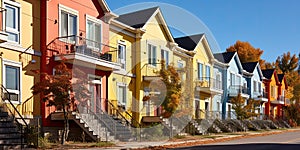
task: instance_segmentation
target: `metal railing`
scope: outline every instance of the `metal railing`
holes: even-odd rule
[[[196,85],[200,87],[207,88],[211,88],[219,90],[223,90],[222,82],[219,80],[209,77],[201,77],[196,81]]]
[[[50,57],[54,55],[63,54],[79,53],[90,57],[107,61],[112,62],[118,62],[117,58],[117,48],[101,43],[96,41],[90,40],[80,36],[72,35],[73,36],[68,36],[58,37],[56,38],[47,45],[47,56]],[[110,49],[114,49],[112,50],[110,52]]]
[[[284,102],[283,103],[285,102],[285,97],[282,95],[280,95],[277,100],[280,102]]]
[[[1,97],[2,103],[5,103],[5,101],[8,101],[10,105],[13,110],[12,110],[8,107],[5,108],[9,111],[9,112],[11,116],[18,125],[19,129],[21,133],[21,143],[22,149],[27,140],[27,135],[29,130],[29,126],[23,117],[15,106],[11,100],[11,94],[1,83]]]
[[[254,91],[253,95],[255,95],[252,97],[257,98],[255,97],[260,98],[268,98],[268,93],[263,91],[264,92],[260,91],[262,92]]]
[[[240,93],[245,94],[249,94],[248,88],[244,86],[240,85],[231,85],[229,88],[229,94],[236,95]]]

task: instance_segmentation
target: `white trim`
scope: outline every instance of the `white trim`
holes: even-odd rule
[[[24,48],[20,45],[14,42],[11,42],[7,41],[9,42],[0,43],[0,47],[8,49],[19,52],[26,54],[29,54],[37,56],[41,56],[41,52],[33,49],[27,49],[26,51],[26,48]]]
[[[19,34],[18,32],[19,38],[18,36],[19,40],[18,42],[7,40],[9,41],[16,44],[21,44],[22,42],[21,34],[22,32],[22,28],[21,30],[22,24],[22,8],[20,3],[14,1],[8,0],[3,0],[2,4],[3,8],[5,5],[4,5],[5,3],[9,5],[11,5],[15,7],[18,7],[19,9],[18,15],[19,19],[18,25],[19,31],[18,30]],[[3,23],[2,25],[3,27],[6,26],[6,21],[5,23],[6,19],[4,14],[3,16],[3,20],[2,24]],[[12,30],[10,31],[8,30],[9,32],[13,32]],[[5,29],[7,30],[7,28]]]
[[[100,40],[101,41],[94,41],[97,42],[102,43],[103,39],[103,25],[101,20],[87,14],[85,14],[85,23],[86,31],[85,29],[86,35],[86,39],[90,40],[94,40],[92,39],[88,39],[87,34],[88,27],[87,25],[88,21],[90,21],[99,25],[100,25],[100,31],[101,29],[100,33],[101,31]],[[102,45],[100,47],[102,52]]]
[[[15,90],[6,89],[9,90],[7,91],[13,93],[18,94],[18,98],[19,98],[18,102],[14,101],[12,101],[12,103],[17,104],[21,104],[22,102],[22,63],[20,62],[16,62],[11,60],[5,59],[3,57],[2,62],[2,68],[3,76],[2,78],[3,86],[6,87],[6,75],[5,77],[6,72],[6,68],[5,66],[7,65],[15,67],[18,67],[19,69],[19,91]]]
[[[61,4],[58,4],[58,14],[59,18],[58,16],[59,21],[58,26],[59,30],[58,33],[59,31],[59,36],[61,36],[61,12],[64,11],[66,12],[77,16],[77,21],[76,19],[77,23],[77,34],[79,34],[79,11],[76,10],[69,7],[65,6]]]
[[[126,42],[122,40],[118,40],[117,42],[117,46],[118,50],[117,48],[118,52],[117,50],[118,57],[117,55],[118,63],[122,64],[120,65],[124,64],[124,68],[123,69],[121,65],[121,70],[126,70],[127,66],[126,68],[127,62],[127,54],[126,56],[127,47]],[[124,48],[123,55],[123,59],[119,59],[119,48],[120,44],[122,46],[124,46],[125,50]]]
[[[125,110],[126,109],[127,97],[127,90],[126,90],[128,87],[128,85],[122,82],[116,82],[117,90],[117,101],[119,105],[119,103],[124,106],[125,106]],[[124,91],[126,93],[122,93],[125,94],[125,103],[119,101],[119,99],[118,99],[120,95],[119,94],[119,87],[125,88]]]
[[[156,42],[152,42],[147,40],[146,43],[146,55],[148,67],[150,67],[157,68],[158,58],[158,50],[159,46],[156,46],[158,45],[154,43]],[[153,45],[151,46],[156,47],[156,57],[155,58],[156,62],[150,62],[152,63],[156,63],[154,64],[149,64],[149,45]],[[151,57],[153,60],[152,56],[151,54]]]

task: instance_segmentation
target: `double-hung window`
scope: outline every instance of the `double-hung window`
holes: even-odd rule
[[[118,104],[122,104],[120,105],[124,106],[126,105],[126,85],[122,84],[120,84],[117,86],[118,90]]]
[[[163,50],[162,48],[161,53],[161,59],[165,61],[166,66],[170,65],[169,64],[169,52],[167,50]]]
[[[253,81],[254,92],[258,92],[257,85],[257,81]]]
[[[4,6],[6,10],[5,21],[6,32],[8,33],[8,40],[11,41],[18,43],[20,43],[20,4],[16,2],[10,1],[4,1]]]
[[[151,64],[152,66],[156,66],[157,56],[157,47],[151,44],[148,44],[148,64]]]
[[[78,11],[76,11],[70,8],[61,5],[59,6],[60,24],[60,36],[63,37],[67,37],[63,40],[66,40],[75,41],[75,36],[77,35],[78,29]]]
[[[87,40],[86,42],[89,47],[96,48],[100,50],[101,50],[101,37],[102,33],[101,26],[101,21],[95,18],[88,16],[87,15],[86,28],[86,36]]]
[[[209,80],[210,76],[210,66],[206,65],[206,79]]]
[[[19,103],[21,99],[21,63],[7,60],[3,60],[3,76],[4,74],[3,81],[4,85],[7,90],[10,94],[10,100],[13,102]]]
[[[199,63],[198,64],[198,68],[197,66],[198,70],[198,80],[203,80],[203,64]]]
[[[123,43],[124,42],[118,44],[118,58],[121,65],[121,68],[124,69],[125,69],[126,65],[126,52],[125,54],[126,50],[126,47],[125,42]]]

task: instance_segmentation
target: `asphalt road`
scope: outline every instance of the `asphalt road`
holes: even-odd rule
[[[184,149],[191,150],[300,150],[300,131],[295,131],[297,132],[290,132],[284,133],[265,136],[253,137],[245,138],[234,140],[223,142],[205,145],[194,146],[190,147],[178,148],[175,149],[182,150],[186,150]]]

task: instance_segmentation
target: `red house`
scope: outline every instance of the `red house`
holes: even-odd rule
[[[45,72],[49,74],[53,74],[53,67],[63,59],[71,69],[75,67],[86,73],[86,77],[90,82],[88,87],[92,95],[88,105],[90,110],[84,110],[87,111],[106,111],[107,107],[107,85],[108,77],[114,69],[120,69],[120,65],[116,62],[115,56],[116,48],[109,46],[109,24],[111,19],[115,17],[115,16],[110,10],[104,0],[42,0],[40,9],[41,17],[41,27],[40,31],[41,37],[41,50],[42,54],[41,61],[41,72]],[[56,111],[56,107],[47,107],[45,103],[41,103],[41,109],[42,123],[45,131],[51,131],[52,127],[60,126],[62,121],[56,121],[51,118],[51,114]]]

